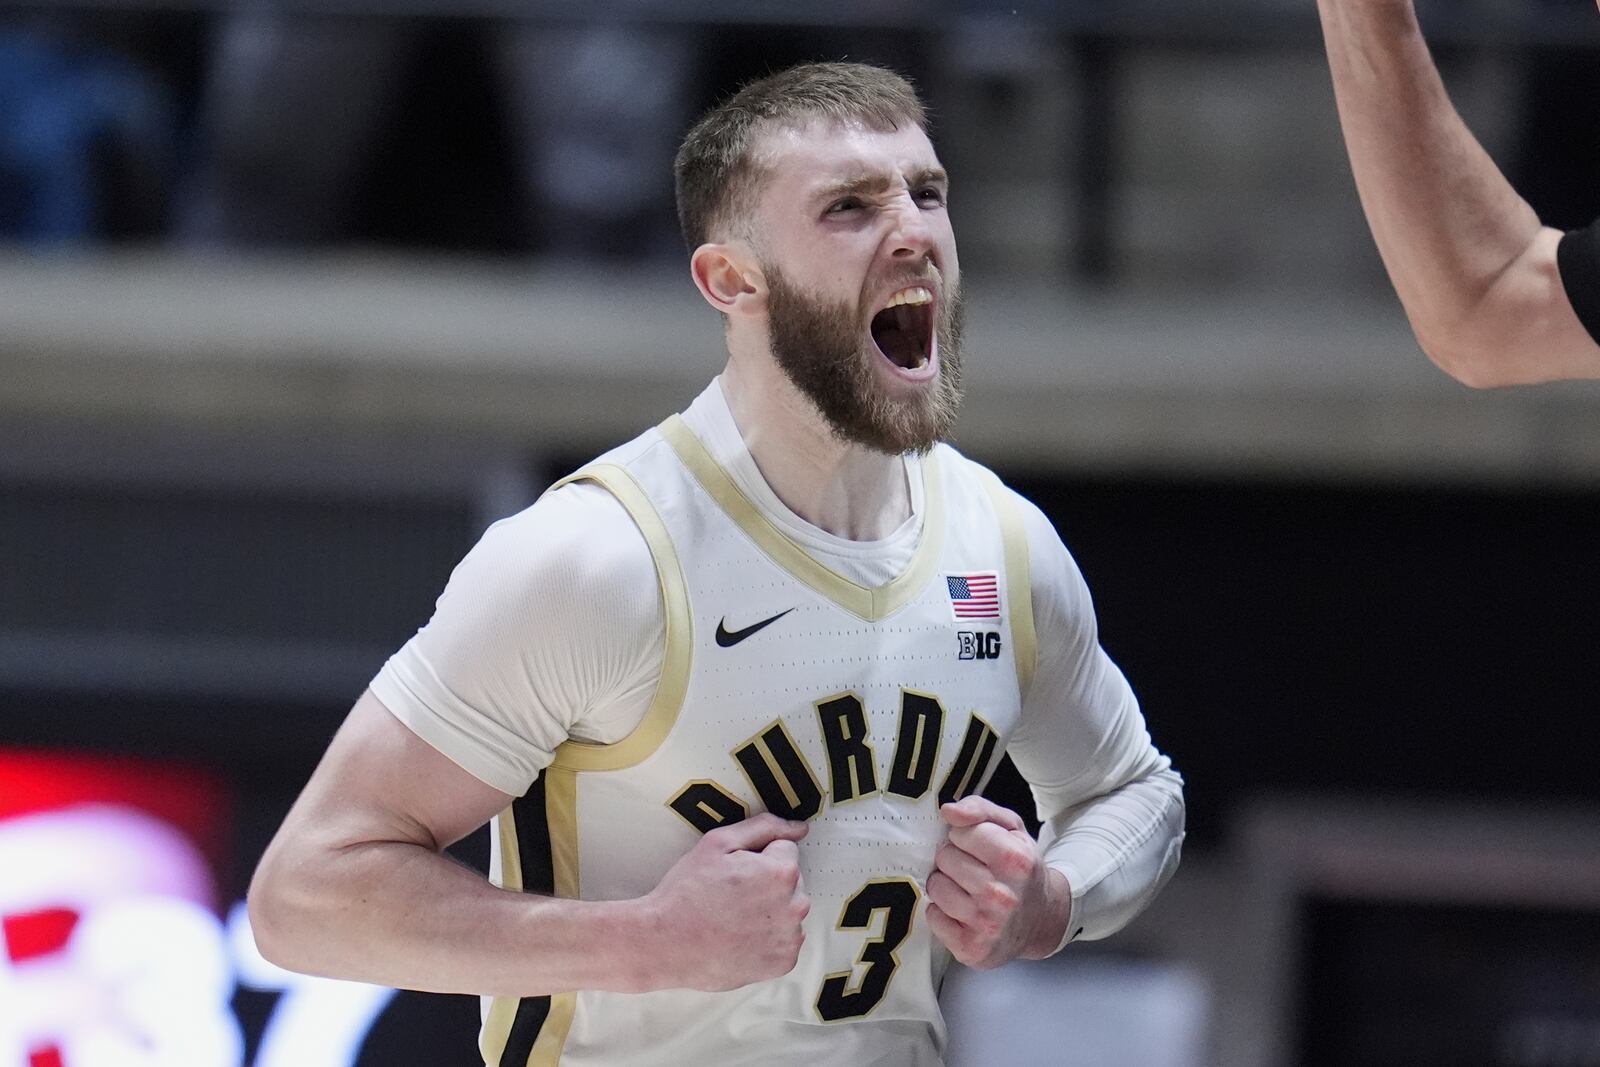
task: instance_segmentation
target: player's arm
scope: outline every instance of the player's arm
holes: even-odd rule
[[[1038,655],[1033,681],[1024,703],[1023,718],[1007,749],[1031,790],[1042,827],[1040,837],[1045,865],[1065,878],[1072,896],[1068,925],[1051,951],[1072,940],[1094,940],[1116,933],[1142,911],[1177,870],[1184,835],[1185,809],[1181,778],[1151,740],[1138,703],[1126,679],[1099,644],[1096,616],[1086,581],[1045,515],[1030,503],[1022,503],[1028,535]]]
[[[427,990],[532,996],[582,988],[628,991],[680,986],[719,990],[785,972],[795,962],[805,901],[794,843],[805,827],[768,816],[708,833],[646,896],[627,902],[582,902],[504,891],[446,857],[442,850],[523,795],[565,740],[618,741],[638,722],[614,719],[631,695],[648,697],[658,674],[663,627],[657,576],[648,548],[620,504],[597,486],[568,486],[489,531],[454,571],[429,624],[387,663],[352,711],[262,860],[249,896],[252,918],[264,955],[294,970]]]
[[[430,991],[523,996],[584,989],[636,992],[669,987],[728,988],[789,971],[800,946],[799,923],[805,912],[794,843],[805,827],[766,815],[705,835],[653,892],[642,898],[611,902],[574,901],[501,890],[441,851],[508,805],[512,799],[461,769],[402,724],[369,692],[358,701],[260,863],[249,893],[250,916],[264,956],[292,970]]]
[[[589,906],[501,891],[441,852],[510,804],[512,798],[474,778],[419,738],[368,693],[359,699],[262,859],[248,894],[252,925],[264,955],[291,970],[436,991],[523,994],[571,988],[619,989],[640,978],[620,952],[629,937],[641,934],[639,910],[625,904]]]
[[[1559,231],[1543,226],[1531,207],[1517,194],[1453,108],[1424,41],[1411,0],[1318,0],[1339,114],[1360,196],[1381,255],[1422,348],[1436,364],[1466,384],[1481,387],[1600,375],[1600,349],[1571,307],[1558,262]]]
[[[1020,724],[1007,749],[1033,792],[1043,830],[1037,843],[1026,834],[1020,817],[977,796],[940,809],[951,829],[928,882],[930,928],[964,964],[992,967],[1016,957],[1038,958],[1050,955],[1069,940],[1107,937],[1133,918],[1176,871],[1183,836],[1184,810],[1181,780],[1151,743],[1129,685],[1099,646],[1092,606],[1084,580],[1047,520],[1034,506],[1021,501],[1028,529],[1039,659]]]

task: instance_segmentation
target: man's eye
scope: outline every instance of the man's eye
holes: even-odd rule
[[[940,205],[944,203],[944,192],[936,187],[928,187],[918,191],[916,197],[919,203],[931,205]]]
[[[854,197],[847,197],[835,202],[828,207],[827,214],[836,214],[841,212],[860,209],[863,205],[859,199]]]

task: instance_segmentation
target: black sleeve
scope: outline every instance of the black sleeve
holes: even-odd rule
[[[1600,220],[1586,229],[1569,232],[1562,238],[1558,247],[1558,266],[1569,301],[1583,324],[1595,339],[1600,343]]]

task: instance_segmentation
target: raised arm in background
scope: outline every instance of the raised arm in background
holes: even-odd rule
[[[1453,108],[1424,40],[1411,0],[1318,0],[1339,113],[1361,200],[1383,260],[1423,350],[1440,367],[1469,386],[1482,387],[1600,376],[1600,348],[1573,307],[1600,303],[1600,282],[1592,262],[1594,241],[1584,234],[1568,238],[1541,223],[1533,209],[1517,194]]]

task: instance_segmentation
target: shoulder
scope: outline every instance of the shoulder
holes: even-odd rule
[[[625,507],[604,487],[588,482],[574,482],[548,492],[532,506],[489,527],[452,576],[451,585],[468,584],[477,594],[496,599],[527,597],[604,596],[607,588],[632,588],[639,580],[653,578],[654,564],[647,544]]]
[[[1035,606],[1035,615],[1040,624],[1093,623],[1093,609],[1088,586],[1076,560],[1060,535],[1054,522],[1037,504],[1008,487],[1006,491],[1014,501],[1021,516],[1028,540],[1030,560],[1030,586]]]
[[[938,483],[957,511],[979,498],[986,499],[1001,513],[997,516],[1003,523],[1008,517],[1005,512],[1011,511],[1010,499],[1021,499],[1009,490],[995,473],[985,465],[968,457],[947,443],[939,443],[932,451],[924,462],[937,472]]]
[[[966,456],[951,445],[941,443],[933,450],[945,487],[985,493],[1000,512],[1010,512],[1009,519],[1020,523],[1026,533],[1031,553],[1036,554],[1042,549],[1051,554],[1064,554],[1065,550],[1052,522],[1037,505],[1005,482],[987,466]],[[1004,523],[1009,517],[1003,514],[998,517]]]
[[[953,478],[974,486],[982,486],[999,511],[999,521],[1019,526],[1027,546],[1030,591],[1034,601],[1035,617],[1044,623],[1077,617],[1092,611],[1087,585],[1077,564],[1048,515],[1031,500],[1007,484],[988,468],[947,445],[939,445],[936,451],[947,485]]]

